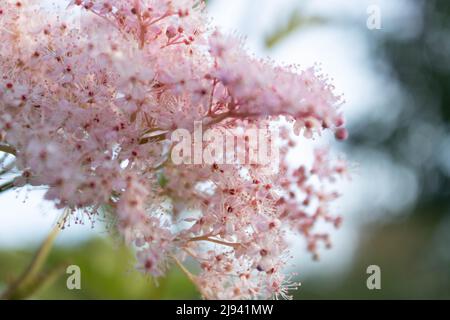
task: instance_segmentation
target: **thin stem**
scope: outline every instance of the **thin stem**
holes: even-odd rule
[[[216,116],[211,118],[211,120],[205,123],[204,124],[206,128],[210,128],[210,127],[223,121],[224,120],[229,118],[232,117],[232,113],[230,112],[224,112],[226,113],[222,113]]]
[[[244,246],[240,243],[233,243],[222,241],[217,239],[211,238],[208,236],[202,236],[198,237],[192,238],[188,240],[189,242],[206,241],[222,245],[231,247],[235,249],[240,248],[238,247]]]
[[[39,248],[28,267],[24,271],[18,279],[13,283],[7,289],[0,297],[0,299],[19,299],[27,296],[28,291],[32,290],[33,286],[39,278],[39,274],[51,250],[53,243],[71,211],[70,209],[65,209],[62,215],[55,226]]]
[[[179,260],[176,256],[172,255],[171,256],[172,258],[176,263],[181,270],[189,279],[190,280],[197,286],[197,281],[196,276],[191,273]]]
[[[12,181],[10,181],[5,183],[1,185],[0,186],[0,193],[7,191],[13,188],[14,186],[14,182]]]
[[[15,165],[15,161],[11,161],[11,162],[3,167],[0,172],[0,176],[7,173],[13,169]]]
[[[251,113],[249,112],[241,113],[233,111],[228,111],[223,113],[210,117],[211,120],[204,123],[205,127],[205,128],[209,128],[227,119],[245,119],[259,117],[262,115],[259,113]]]
[[[209,117],[212,113],[213,104],[215,91],[216,87],[218,83],[218,81],[219,80],[215,79],[213,80],[213,84],[210,96],[208,112],[207,114]]]
[[[16,156],[16,152],[15,148],[12,147],[7,145],[1,144],[0,145],[0,151],[3,152],[8,153],[12,155]]]
[[[139,143],[141,146],[150,142],[154,143],[163,141],[167,140],[167,137],[169,132],[163,132],[161,133],[156,135],[150,136],[144,136],[140,138]]]
[[[90,10],[93,14],[109,23],[109,24],[115,28],[123,35],[125,39],[128,39],[128,37],[126,33],[122,30],[112,21],[105,16],[102,15],[98,13],[93,10]],[[116,19],[117,21],[117,18],[114,14],[114,16]]]
[[[181,270],[196,287],[199,291],[201,295],[204,299],[207,299],[208,297],[207,295],[198,283],[197,278],[197,277],[190,272],[179,260],[176,256],[172,255],[170,255],[171,257],[175,262]]]
[[[184,251],[190,256],[196,260],[206,260],[208,259],[201,258],[196,255],[194,255],[196,254],[189,249],[190,248],[184,247],[181,249]]]
[[[164,49],[170,46],[174,45],[183,44],[184,42],[184,40],[179,40],[181,41],[169,41],[164,45],[160,47],[160,49]]]
[[[144,49],[145,45],[145,38],[147,31],[147,26],[143,23],[142,19],[141,14],[142,13],[138,12],[136,14],[138,18],[139,28],[139,49]]]
[[[160,17],[155,19],[151,21],[146,23],[147,26],[150,26],[168,17],[172,15],[176,15],[174,14],[170,14],[170,12],[167,12],[161,16]]]

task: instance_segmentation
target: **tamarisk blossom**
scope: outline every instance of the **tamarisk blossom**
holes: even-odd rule
[[[290,231],[307,240],[307,248],[317,259],[320,246],[330,246],[330,238],[318,229],[318,221],[324,221],[339,227],[341,218],[330,215],[328,204],[339,196],[330,186],[346,172],[345,162],[332,159],[324,149],[316,150],[313,165],[293,168],[287,163],[287,154],[295,144],[290,132],[303,133],[308,139],[330,130],[339,140],[348,137],[339,108],[343,101],[316,68],[302,70],[294,66],[275,66],[272,62],[255,58],[248,54],[240,40],[222,34],[209,25],[204,2],[195,0],[72,0],[67,9],[46,14],[37,1],[0,0],[0,150],[14,152],[21,175],[15,178],[14,185],[47,186],[46,199],[54,201],[56,207],[82,211],[94,220],[101,208],[109,210],[117,222],[116,227],[125,240],[136,252],[138,270],[156,277],[163,276],[170,265],[177,263],[198,287],[203,298],[210,299],[290,298],[289,290],[298,287],[283,270],[290,259],[286,235]],[[201,121],[206,128],[243,128],[256,124],[265,128],[277,123],[284,128],[280,139],[281,163],[276,173],[256,165],[233,164],[175,165],[170,160],[170,134],[178,128],[192,130],[195,121]],[[195,271],[189,271],[184,264],[192,259],[198,263]],[[288,124],[283,126],[278,119],[286,119]]]

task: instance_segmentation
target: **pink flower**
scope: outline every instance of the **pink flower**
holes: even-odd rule
[[[289,298],[289,290],[298,286],[283,272],[291,257],[285,234],[290,231],[307,240],[307,248],[316,259],[321,246],[330,247],[330,237],[319,230],[319,220],[338,226],[342,219],[329,213],[329,205],[338,195],[332,184],[347,173],[344,161],[329,156],[327,149],[316,150],[312,164],[292,169],[287,160],[287,154],[294,144],[291,133],[302,133],[307,139],[331,130],[339,141],[348,137],[340,108],[342,102],[327,79],[315,68],[301,70],[293,66],[276,66],[271,62],[254,58],[245,51],[240,41],[210,30],[202,0],[72,0],[67,11],[51,15],[23,0],[19,9],[13,0],[2,1],[0,19],[2,27],[0,53],[0,144],[15,150],[20,175],[16,179],[16,185],[46,186],[46,197],[60,208],[66,207],[86,213],[93,219],[99,209],[108,210],[117,218],[116,228],[136,253],[138,270],[156,277],[163,276],[171,264],[194,260],[201,271],[194,275],[183,267],[204,298],[221,299]],[[178,128],[193,131],[195,121],[218,133],[226,130],[281,126],[280,147],[280,165],[275,172],[261,165],[217,164],[175,165],[171,160],[171,133]],[[81,26],[70,17],[74,10],[82,10]],[[280,118],[288,119],[287,124],[274,121]]]

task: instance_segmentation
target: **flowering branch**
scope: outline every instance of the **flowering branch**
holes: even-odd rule
[[[0,186],[0,193],[7,191],[13,188],[14,188],[14,181],[10,181],[5,183],[1,185]]]
[[[0,295],[0,299],[8,300],[11,299],[20,299],[28,297],[36,288],[51,280],[61,272],[63,265],[59,266],[46,274],[45,276],[40,274],[40,272],[52,248],[54,241],[65,222],[71,211],[69,209],[65,209],[62,215],[55,226],[40,247],[29,265],[18,279],[8,287],[4,293]]]
[[[190,280],[195,284],[196,284],[196,279],[195,275],[194,275],[180,262],[178,258],[173,255],[171,255],[172,258],[181,270],[188,278]]]
[[[180,269],[186,276],[198,289],[204,299],[208,299],[208,294],[204,292],[201,285],[199,285],[198,280],[198,278],[189,271],[180,261],[176,256],[172,255],[171,256],[172,258]]]
[[[7,145],[1,144],[0,145],[0,151],[3,152],[16,156],[16,152],[15,148],[12,147]]]
[[[0,176],[9,172],[14,168],[16,164],[15,161],[11,161],[11,162],[4,166],[0,171]]]
[[[329,204],[338,197],[333,183],[347,174],[345,161],[329,156],[329,148],[318,149],[311,155],[304,149],[294,156],[309,165],[294,166],[288,160],[300,134],[312,138],[328,132],[343,141],[348,135],[340,108],[342,101],[327,78],[315,67],[303,70],[293,66],[280,66],[249,54],[239,39],[225,35],[210,26],[203,0],[72,0],[68,9],[48,16],[33,0],[2,1],[0,20],[3,30],[14,30],[0,33],[0,72],[0,151],[14,156],[19,177],[0,186],[0,192],[27,184],[46,187],[46,198],[60,207],[81,209],[94,220],[98,208],[108,207],[114,216],[115,226],[128,244],[136,248],[137,269],[158,278],[167,274],[168,259],[189,248],[189,256],[200,264],[202,270],[191,276],[203,296],[226,299],[244,299],[288,297],[287,291],[298,284],[289,282],[290,276],[283,273],[290,256],[285,230],[290,229],[307,242],[306,250],[316,258],[322,246],[330,247],[329,235],[319,232],[323,221],[339,227],[342,219],[331,214]],[[202,147],[212,145],[202,139],[186,140],[181,155],[187,158],[187,150],[194,150],[195,164],[177,164],[174,158],[180,145],[170,139],[179,132],[195,133],[198,122],[210,133],[227,130],[236,134],[232,140],[245,141],[234,149],[246,158],[250,151],[247,132],[256,128],[263,132],[255,154],[276,144],[278,159],[266,163],[210,162],[195,156]],[[20,287],[35,278],[37,268],[32,265],[19,282]],[[73,21],[73,6],[83,13],[82,26]],[[40,262],[48,249],[43,249],[36,259]],[[181,267],[185,261],[173,259]]]
[[[210,236],[199,236],[201,237],[196,237],[189,239],[189,242],[206,241],[213,243],[219,244],[225,246],[231,247],[235,249],[240,248],[238,247],[244,246],[240,243],[232,243],[224,241],[209,237]]]

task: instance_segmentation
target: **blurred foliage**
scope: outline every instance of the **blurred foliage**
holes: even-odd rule
[[[401,99],[390,101],[390,105],[383,108],[388,110],[392,108],[400,109],[400,115],[392,122],[385,121],[393,115],[387,113],[384,119],[363,119],[352,127],[351,144],[356,148],[368,146],[384,152],[394,157],[397,163],[413,171],[419,180],[420,196],[416,206],[420,206],[424,203],[440,202],[441,209],[434,214],[448,215],[450,208],[450,159],[442,160],[442,148],[445,137],[450,133],[450,45],[449,41],[450,27],[450,4],[448,0],[416,1],[423,8],[420,12],[422,16],[416,21],[405,22],[405,26],[423,24],[420,30],[415,36],[403,36],[394,32],[380,33],[379,38],[369,35],[378,43],[374,57],[382,57],[390,71],[389,76],[400,85],[403,95]],[[373,105],[374,110],[383,106]]]
[[[45,265],[48,257],[52,249],[54,241],[61,229],[61,226],[64,220],[70,212],[70,210],[64,210],[64,213],[59,223],[55,225],[50,233],[38,249],[30,263],[18,277],[11,283],[7,287],[0,295],[0,299],[24,299],[30,297],[38,290],[53,282],[66,267],[65,263],[62,263],[49,270],[43,271]]]
[[[275,31],[268,35],[265,39],[265,44],[267,48],[272,48],[299,29],[310,26],[314,26],[316,25],[323,24],[327,21],[324,18],[318,17],[303,16],[298,10],[294,10],[285,25],[276,29]]]
[[[417,299],[450,299],[450,171],[450,159],[443,156],[444,141],[450,136],[450,5],[448,0],[427,0],[414,2],[420,8],[418,20],[398,22],[404,28],[421,26],[417,34],[404,35],[399,32],[387,32],[363,30],[374,46],[374,58],[382,58],[391,81],[399,85],[402,94],[400,98],[389,101],[389,105],[373,105],[373,110],[400,110],[398,117],[388,112],[382,117],[371,117],[360,119],[351,128],[348,154],[370,148],[391,156],[397,164],[410,170],[417,178],[419,191],[415,204],[405,212],[399,212],[393,217],[366,225],[362,237],[356,257],[349,270],[337,279],[325,280],[334,283],[328,285],[320,278],[304,279],[302,289],[298,293],[298,298],[364,298],[371,299],[386,298]],[[366,267],[372,264],[380,265],[382,272],[382,290],[369,291],[366,287]],[[368,206],[364,210],[369,214],[378,209]],[[397,190],[398,197],[402,197],[402,190]]]
[[[450,135],[450,6],[448,0],[419,0],[414,3],[420,7],[418,20],[398,22],[401,27],[415,29],[418,25],[420,31],[414,35],[405,36],[398,32],[369,31],[362,23],[349,20],[325,21],[330,24],[339,23],[349,24],[351,28],[359,25],[373,46],[373,58],[380,59],[388,73],[388,80],[399,85],[402,96],[390,101],[388,106],[372,104],[373,110],[400,110],[399,115],[386,113],[384,117],[368,117],[351,124],[351,134],[347,153],[373,148],[392,157],[397,165],[405,167],[416,176],[419,188],[419,195],[413,207],[406,212],[402,212],[388,220],[378,221],[365,226],[354,261],[346,272],[340,275],[310,277],[302,278],[302,287],[296,294],[296,298],[303,299],[317,298],[410,299],[450,298],[450,171],[450,159],[443,159],[442,153],[445,139]],[[301,28],[308,25],[307,21],[315,21],[314,18],[302,18],[295,11],[286,26],[279,29],[266,38],[266,46],[271,48]],[[366,286],[366,267],[372,264],[380,265],[382,272],[382,290],[369,291]],[[369,214],[378,209],[368,206],[364,210]],[[398,190],[398,196],[402,197],[402,190]]]
[[[448,248],[448,243],[438,243],[434,232],[441,222],[438,218],[430,219],[423,214],[425,212],[436,217],[430,209],[423,207],[419,215],[411,215],[405,219],[388,224],[368,225],[362,232],[363,236],[359,244],[359,248],[349,269],[342,274],[334,274],[328,277],[323,275],[302,279],[302,287],[296,294],[296,299],[450,299],[450,255],[441,254]],[[367,290],[366,281],[369,276],[366,272],[368,266],[375,264],[381,267],[381,290]],[[440,210],[436,206],[433,210]]]
[[[198,292],[192,283],[186,278],[184,274],[175,267],[171,270],[166,278],[158,279],[157,283],[152,279],[144,276],[136,270],[133,265],[134,258],[132,252],[124,246],[115,244],[111,239],[94,239],[76,247],[56,247],[50,255],[47,264],[48,270],[63,263],[80,266],[81,272],[81,290],[68,290],[66,284],[68,275],[64,274],[50,285],[36,292],[33,299],[199,299]],[[33,254],[33,250],[21,251],[13,251],[5,250],[0,252],[0,290],[17,278],[29,262]]]

